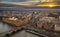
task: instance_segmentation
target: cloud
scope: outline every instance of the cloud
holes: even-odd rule
[[[5,0],[6,1],[3,0],[1,1],[0,2],[1,3],[11,4],[22,5],[31,5],[31,6],[36,4],[40,2],[46,2],[47,0],[42,1],[44,0],[7,0],[9,1]],[[51,1],[53,0],[49,0]],[[56,1],[57,0],[55,0],[55,1]]]
[[[20,2],[31,1],[40,1],[38,0],[0,0],[1,1],[13,2]]]
[[[25,0],[27,1],[19,2],[14,2],[2,1],[0,3],[12,4],[21,5],[25,5],[23,4],[27,5],[29,4],[29,5],[38,3],[40,1],[36,0]]]

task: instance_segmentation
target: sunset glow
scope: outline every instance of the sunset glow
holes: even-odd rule
[[[42,7],[53,7],[60,6],[60,5],[53,5],[49,4],[51,5],[37,5],[39,8],[39,6]]]
[[[55,2],[51,3],[45,3],[36,5],[36,6],[41,7],[53,7],[60,6],[60,4],[54,3]]]
[[[54,7],[54,5],[50,5],[52,4],[48,5],[50,7]]]

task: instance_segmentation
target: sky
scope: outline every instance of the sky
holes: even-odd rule
[[[0,0],[0,3],[10,3],[21,4],[30,4],[35,3],[40,1],[38,0]]]
[[[13,2],[21,2],[32,1],[51,1],[49,0],[0,0],[0,1],[4,1]],[[54,1],[60,1],[60,0],[51,0]]]
[[[0,0],[1,1],[10,1],[8,2],[12,1],[10,2],[14,1],[12,2],[18,2],[29,1],[35,1],[33,0]]]
[[[33,2],[38,1],[40,0],[0,0],[1,1],[13,2],[22,2],[31,1],[35,1]]]
[[[60,0],[0,0],[0,3],[4,3],[13,4],[19,4],[17,5],[21,4],[25,4],[26,5],[31,4],[35,4],[39,2],[49,2],[60,1]]]

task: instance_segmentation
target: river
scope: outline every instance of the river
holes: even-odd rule
[[[3,32],[3,34],[9,30],[11,30],[13,27],[7,24],[0,22],[0,37],[2,37],[3,36],[2,34]],[[39,36],[32,34],[24,31],[20,31],[22,32],[19,32],[11,36],[12,37],[39,37]],[[1,36],[1,35],[2,35],[2,36]]]
[[[12,26],[10,26],[7,24],[0,22],[0,33],[3,33],[7,31],[12,29]]]

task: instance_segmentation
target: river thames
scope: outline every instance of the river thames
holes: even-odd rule
[[[13,27],[7,24],[0,22],[0,36],[3,37],[5,32],[6,32],[12,29]],[[20,32],[19,32],[11,36],[12,37],[40,37],[33,34],[23,31],[22,31]]]

